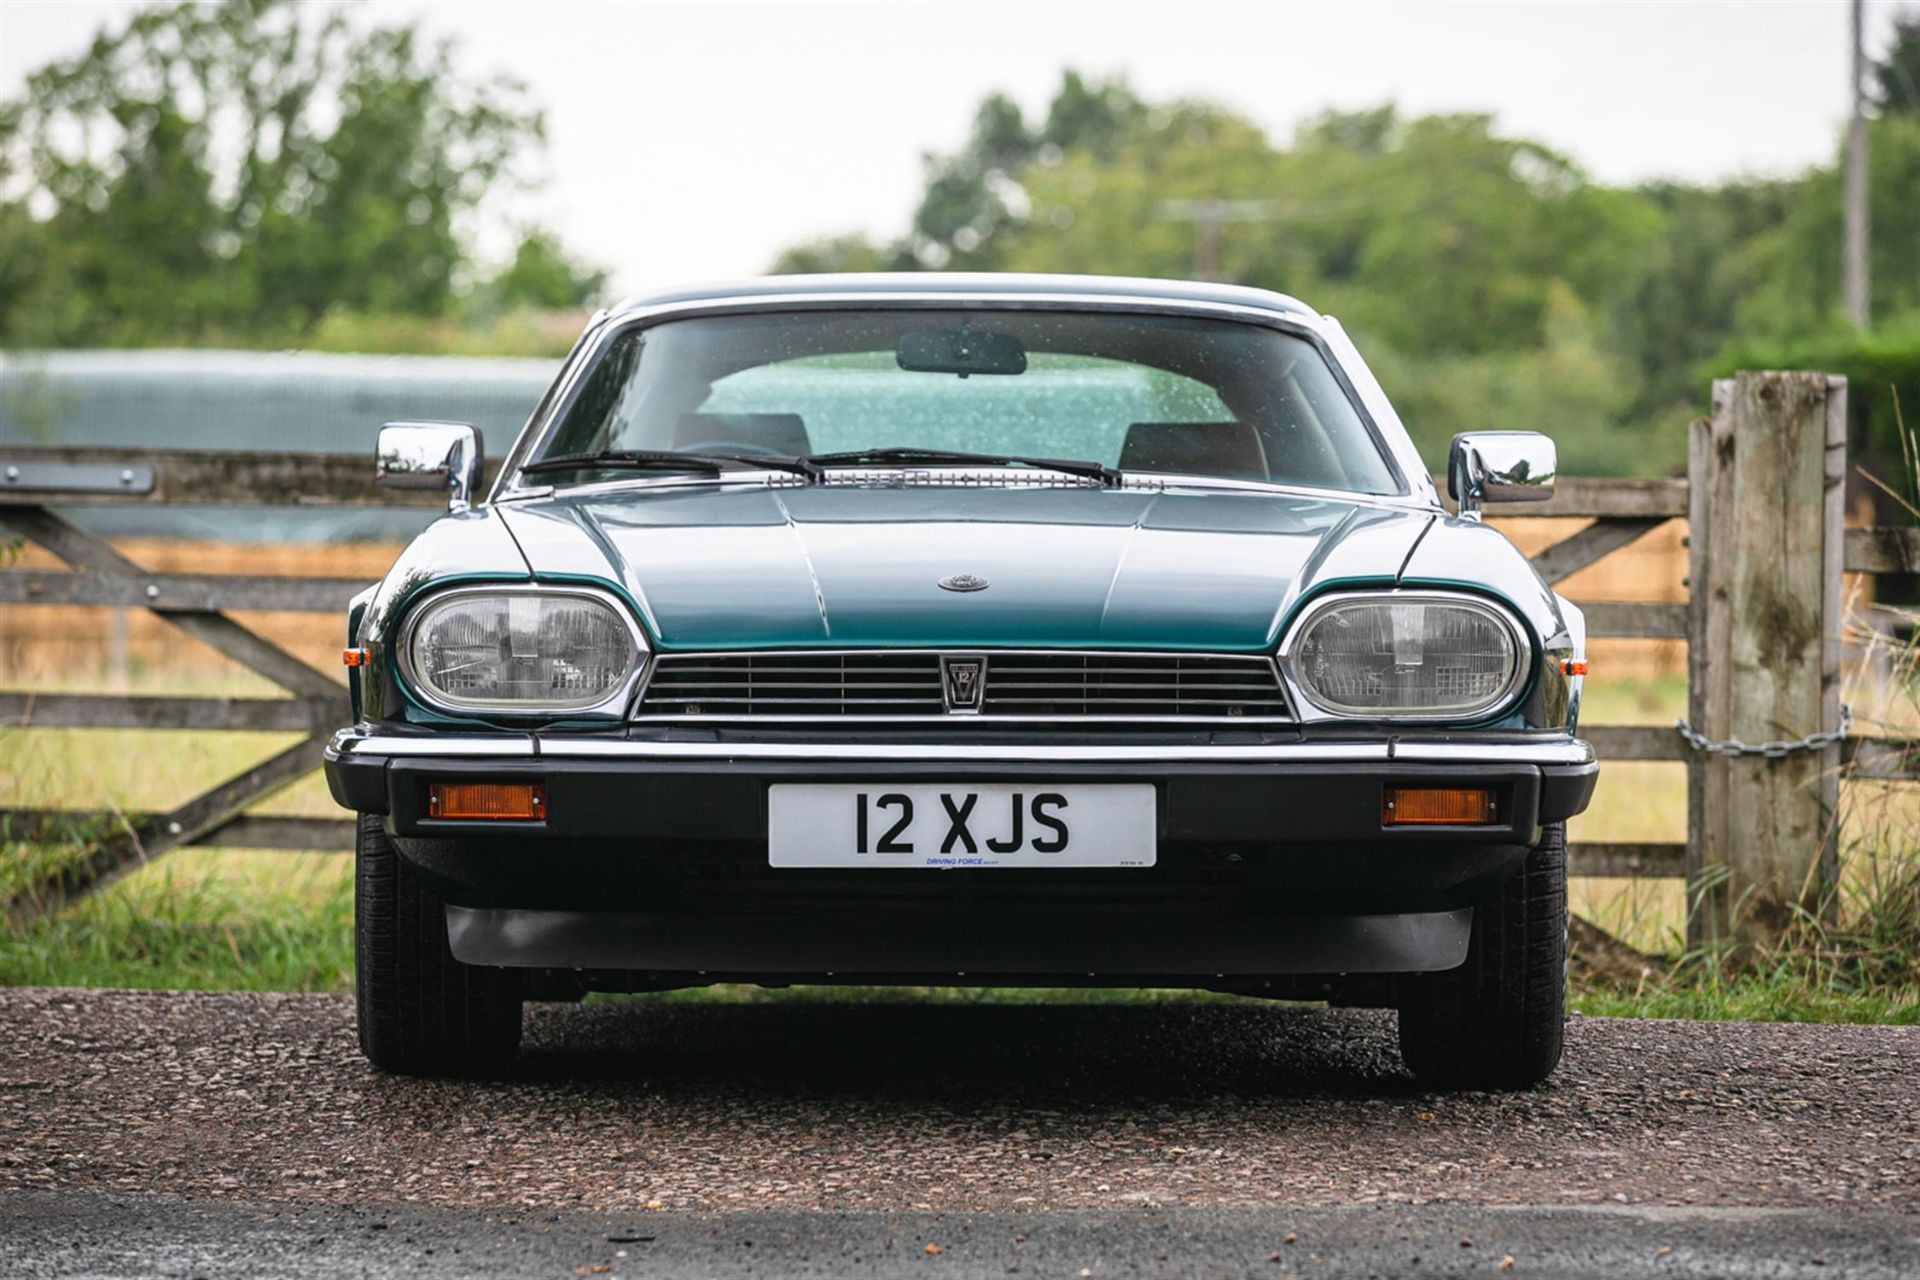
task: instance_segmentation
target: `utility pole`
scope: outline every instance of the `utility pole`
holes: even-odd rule
[[[1280,200],[1173,199],[1160,202],[1156,216],[1163,221],[1192,222],[1197,230],[1193,273],[1200,280],[1217,280],[1220,274],[1219,257],[1222,226],[1232,223],[1267,223],[1281,220],[1287,212],[1287,203]]]
[[[1865,65],[1863,23],[1864,0],[1851,0],[1851,114],[1845,158],[1845,255],[1844,276],[1846,313],[1856,328],[1866,330],[1871,324],[1868,257],[1869,229],[1868,141],[1864,95]]]

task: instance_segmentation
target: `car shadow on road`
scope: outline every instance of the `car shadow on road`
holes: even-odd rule
[[[1078,1104],[1211,1096],[1404,1097],[1421,1091],[1400,1065],[1391,1013],[1244,1002],[1139,1004],[973,1004],[873,1003],[697,1004],[640,1000],[532,1007],[517,1076],[778,1094],[841,1094],[902,1101],[948,1099],[959,1091],[976,1100],[1070,1098]]]

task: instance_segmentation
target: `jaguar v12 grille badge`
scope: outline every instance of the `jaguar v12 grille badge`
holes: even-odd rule
[[[938,586],[945,590],[966,593],[984,590],[990,585],[988,579],[969,573],[961,573],[944,577],[938,581]]]
[[[980,709],[986,663],[985,657],[980,655],[942,655],[943,691],[947,710],[951,712],[976,712]]]

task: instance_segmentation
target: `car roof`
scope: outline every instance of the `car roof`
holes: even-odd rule
[[[1078,295],[1091,299],[1119,297],[1232,305],[1302,317],[1315,316],[1314,310],[1294,297],[1272,291],[1236,285],[1130,277],[1066,274],[898,272],[771,276],[659,290],[630,297],[609,311],[613,317],[660,307],[747,298],[788,298],[799,300],[819,296],[867,295],[879,299],[897,295],[992,295],[1001,297]]]

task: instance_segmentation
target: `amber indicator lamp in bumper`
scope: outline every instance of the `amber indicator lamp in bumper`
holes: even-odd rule
[[[491,820],[540,821],[547,816],[543,782],[434,782],[429,785],[428,816],[433,819],[486,821]]]
[[[1492,825],[1497,821],[1494,790],[1487,788],[1389,787],[1383,793],[1382,822],[1384,826],[1455,826]]]

